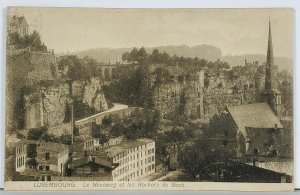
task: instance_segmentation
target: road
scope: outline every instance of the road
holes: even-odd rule
[[[84,121],[87,120],[91,119],[100,115],[106,114],[108,113],[117,111],[126,109],[127,107],[128,109],[128,105],[116,103],[113,103],[113,107],[107,110],[96,114],[82,119],[76,121],[76,123],[79,123]]]

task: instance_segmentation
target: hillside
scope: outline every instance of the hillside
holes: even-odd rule
[[[221,60],[224,61],[228,62],[230,65],[231,66],[244,65],[245,61],[246,58],[248,62],[259,61],[259,64],[261,64],[265,62],[266,60],[266,55],[258,54],[244,54],[246,55],[241,55],[231,56],[227,55],[222,57]],[[285,57],[274,57],[274,62],[277,66],[278,65],[279,70],[283,70],[285,69],[289,71],[292,71],[293,69],[293,63],[292,59]]]
[[[202,58],[206,59],[210,61],[214,61],[220,59],[223,61],[228,62],[230,66],[244,65],[245,58],[248,62],[259,61],[259,65],[266,61],[266,55],[260,54],[248,54],[231,56],[231,55],[222,56],[222,51],[218,48],[213,46],[202,44],[204,45],[199,45],[191,47],[185,45],[177,46],[171,46],[147,47],[145,48],[148,53],[151,53],[154,49],[158,49],[161,52],[167,52],[172,56],[174,55],[188,57],[195,57]],[[89,56],[99,61],[104,62],[109,62],[113,63],[117,61],[121,61],[124,52],[130,52],[133,48],[97,48],[95,49],[90,49],[86,50],[67,53],[69,55],[78,55],[79,58],[83,58],[85,56]],[[275,57],[275,64],[279,66],[279,70],[287,69],[285,70],[292,71],[293,69],[293,64],[292,59],[285,57]],[[66,53],[61,53],[60,55],[66,55]]]
[[[179,56],[192,57],[197,57],[206,59],[211,60],[219,59],[222,55],[221,50],[218,48],[213,46],[207,45],[199,45],[191,47],[189,47],[185,45],[180,45],[182,46],[167,46],[151,47],[147,47],[145,48],[148,53],[151,53],[154,49],[158,49],[159,51],[164,52],[164,51],[168,53],[172,56],[175,55]],[[89,56],[103,62],[110,62],[121,61],[123,53],[127,51],[128,52],[129,52],[133,49],[131,48],[98,48],[94,49],[90,49],[82,51],[67,53],[68,55],[77,55],[81,58],[85,56]],[[65,55],[66,53],[62,53],[64,54],[57,54],[60,55]]]

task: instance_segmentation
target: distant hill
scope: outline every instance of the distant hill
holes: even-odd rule
[[[191,47],[189,47],[185,45],[180,45],[182,46],[169,46],[149,47],[145,47],[146,51],[150,54],[154,49],[158,49],[161,52],[166,52],[173,56],[173,55],[189,57],[196,57],[203,58],[209,60],[215,60],[221,58],[222,54],[220,49],[216,47],[208,45],[199,45]],[[64,54],[73,55],[77,55],[80,57],[89,56],[103,62],[110,62],[121,61],[123,53],[127,51],[129,51],[128,52],[132,50],[132,48],[97,48],[95,49],[90,49],[82,51],[67,53],[57,54],[60,55],[66,55]]]
[[[259,64],[265,63],[266,61],[266,55],[258,54],[244,54],[246,55],[241,55],[231,56],[227,55],[222,57],[221,60],[224,61],[228,62],[230,65],[231,66],[244,65],[245,61],[245,59],[249,62],[259,61]],[[278,66],[279,70],[283,70],[285,69],[289,71],[292,71],[293,69],[293,62],[291,58],[283,57],[274,57],[274,63]]]
[[[230,55],[222,56],[222,52],[220,48],[213,46],[202,44],[204,45],[199,45],[190,47],[185,45],[177,46],[170,45],[170,46],[149,47],[145,47],[146,51],[150,54],[154,49],[158,49],[161,52],[166,52],[173,56],[173,55],[189,57],[194,57],[203,58],[210,61],[214,61],[218,59],[228,62],[230,66],[244,65],[245,58],[248,62],[259,61],[259,65],[266,61],[266,55],[260,54],[252,54],[238,55],[232,56]],[[80,51],[73,52],[69,53],[62,53],[57,55],[77,55],[81,58],[85,56],[89,56],[99,61],[104,62],[109,62],[113,63],[117,61],[122,61],[122,56],[124,52],[128,51],[128,52],[132,50],[132,48],[94,48],[96,49],[91,49]],[[292,59],[285,57],[275,57],[275,64],[279,66],[279,70],[287,69],[289,71],[293,71],[293,64]]]

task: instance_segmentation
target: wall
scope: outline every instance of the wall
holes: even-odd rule
[[[203,108],[204,82],[204,71],[192,71],[188,73],[183,71],[182,75],[171,75],[172,81],[155,87],[154,94],[154,109],[159,110],[162,118],[171,118],[175,115],[180,115],[182,114],[188,117],[195,119],[202,118],[204,114]],[[182,81],[178,78],[182,77]],[[180,72],[180,69],[177,71]]]
[[[28,78],[31,83],[36,82],[43,80],[54,80],[54,79],[57,74],[57,69],[56,58],[54,54],[55,53],[49,52],[44,53],[40,52],[31,52],[31,63],[34,68],[35,69],[28,73]]]
[[[113,115],[118,116],[122,118],[126,116],[128,116],[132,113],[137,109],[141,112],[147,112],[151,111],[143,108],[133,107],[128,107],[130,108],[126,108],[119,110],[108,112],[99,113],[95,115],[79,120],[75,121],[75,125],[79,130],[79,135],[82,135],[86,134],[91,135],[91,127],[94,122],[98,125],[101,125],[102,123],[103,118],[108,116],[110,115],[115,116]]]
[[[243,91],[244,92],[233,93],[233,91],[229,89],[217,89],[210,91],[206,91],[206,92],[204,96],[204,117],[207,118],[211,118],[213,115],[218,114],[224,110],[227,106],[233,106],[237,105],[254,103],[256,100],[256,93],[255,89],[251,89]]]

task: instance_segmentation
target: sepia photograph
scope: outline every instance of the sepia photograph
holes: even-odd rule
[[[94,190],[121,188],[123,184],[132,190],[146,188],[200,190],[205,188],[189,186],[208,185],[210,190],[219,184],[237,185],[259,184],[262,189],[270,184],[280,189],[281,184],[290,184],[288,189],[293,190],[294,176],[293,93],[294,41],[294,10],[289,8],[251,9],[138,9],[23,7],[8,7],[6,15],[6,71],[5,146],[5,182],[7,189],[17,190],[19,184],[35,189],[49,189],[53,187],[71,187],[83,189],[87,187]]]

